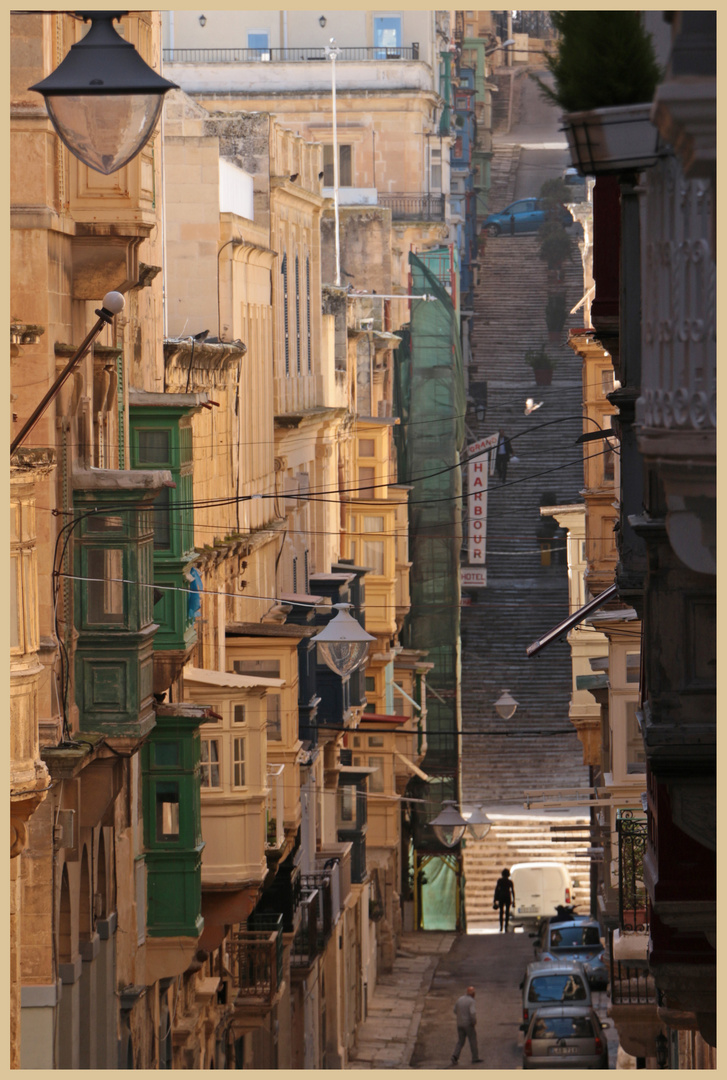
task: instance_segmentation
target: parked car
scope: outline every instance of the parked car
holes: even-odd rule
[[[545,201],[535,198],[528,198],[515,201],[499,213],[490,214],[483,223],[483,229],[488,236],[497,236],[501,234],[524,234],[537,232],[544,223],[550,212]],[[574,219],[565,206],[559,204],[554,211],[556,220],[566,227],[573,224]]]
[[[523,1000],[521,1030],[526,1031],[533,1011],[547,1004],[565,1003],[591,1006],[592,1002],[590,986],[582,963],[571,961],[556,962],[544,961],[534,961],[527,966],[526,973],[521,986],[523,993]]]
[[[583,964],[590,986],[597,988],[606,988],[609,978],[606,953],[600,940],[600,927],[594,919],[588,921],[548,923],[543,932],[543,944],[538,956],[539,961],[546,962],[569,960],[577,961]]]
[[[583,1068],[608,1069],[608,1043],[602,1032],[608,1025],[602,1022],[592,1007],[575,1005],[546,1006],[537,1009],[531,1018],[526,1034],[523,1049],[523,1069],[546,1068]]]
[[[587,196],[587,182],[586,177],[582,176],[576,168],[570,167],[565,169],[562,175],[563,182],[569,187],[571,192],[568,201],[573,202],[577,202],[584,201]]]
[[[559,905],[571,905],[574,900],[574,893],[570,874],[565,864],[553,861],[542,860],[526,863],[516,863],[509,869],[515,892],[514,919],[528,927],[534,927],[557,911]]]

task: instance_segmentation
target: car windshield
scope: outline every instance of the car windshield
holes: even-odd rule
[[[585,947],[596,947],[600,945],[599,927],[575,925],[551,929],[550,936],[550,947],[566,947],[570,948]]]
[[[531,981],[528,993],[528,1002],[560,1001],[564,1000],[573,1001],[586,1001],[586,990],[582,979],[579,975],[563,974],[540,975]]]
[[[531,1037],[537,1039],[594,1038],[594,1033],[591,1018],[587,1016],[563,1017],[536,1017],[532,1028]]]

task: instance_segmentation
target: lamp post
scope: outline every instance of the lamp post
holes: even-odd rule
[[[331,62],[332,94],[332,119],[333,153],[334,205],[335,233],[335,251],[336,273],[335,281],[336,287],[340,287],[341,283],[340,274],[340,244],[338,192],[339,184],[339,168],[337,134],[336,72],[336,61],[340,51],[335,44],[335,38],[330,38],[330,44],[325,47],[327,57]]]
[[[450,849],[455,847],[461,841],[468,823],[459,812],[456,802],[452,800],[445,800],[442,809],[438,815],[429,823],[441,844]]]
[[[508,720],[512,718],[519,704],[510,694],[509,690],[504,689],[500,697],[495,703],[495,708],[499,716],[503,719]]]
[[[367,657],[370,645],[375,638],[362,628],[360,624],[349,613],[353,605],[342,603],[333,606],[337,614],[320,633],[311,639],[318,644],[319,653],[329,668],[340,676],[347,676],[360,667]]]
[[[63,384],[76,366],[86,354],[103,328],[111,323],[116,315],[120,314],[126,304],[122,294],[113,290],[105,294],[101,308],[95,311],[98,317],[96,323],[43,398],[11,443],[11,456],[24,440],[40,418],[50,402],[57,394]]]
[[[43,95],[49,117],[58,135],[73,155],[95,170],[107,175],[116,171],[137,155],[150,138],[160,114],[165,93],[178,86],[156,73],[142,58],[131,43],[124,41],[111,24],[127,13],[119,11],[85,11],[76,13],[85,21],[91,21],[90,29],[82,40],[74,44],[60,65],[45,79],[29,88]]]
[[[480,840],[484,839],[487,835],[492,827],[492,823],[481,806],[477,806],[473,811],[463,811],[463,816],[466,820],[468,830],[473,839]]]

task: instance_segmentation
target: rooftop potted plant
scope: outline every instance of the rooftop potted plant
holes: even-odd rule
[[[528,349],[524,357],[525,363],[532,367],[537,385],[550,385],[553,371],[558,361],[547,354],[544,343],[542,343],[538,349]]]
[[[662,74],[657,62],[651,37],[644,28],[638,10],[575,10],[552,13],[552,21],[560,36],[555,51],[546,57],[547,66],[554,77],[554,89],[538,81],[544,96],[561,107],[573,164],[584,176],[643,169],[654,164],[662,149],[656,128],[649,121],[651,101]]]

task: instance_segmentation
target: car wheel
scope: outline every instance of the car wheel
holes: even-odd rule
[[[490,223],[492,224],[487,225],[485,231],[488,236],[492,237],[496,237],[500,234],[501,230],[499,226],[494,223]]]

